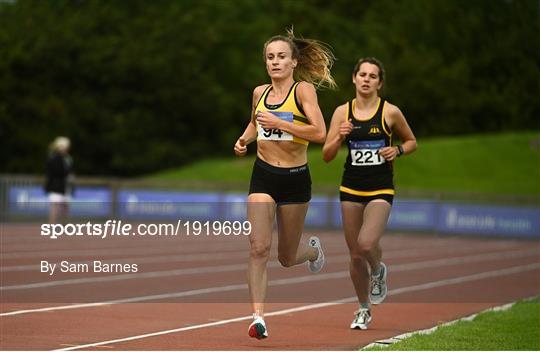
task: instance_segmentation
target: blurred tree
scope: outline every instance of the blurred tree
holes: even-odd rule
[[[265,40],[293,25],[297,35],[318,39],[331,45],[337,57],[333,72],[340,87],[337,91],[324,90],[319,93],[320,105],[328,121],[334,108],[354,95],[350,72],[359,57],[376,56],[385,63],[388,74],[384,95],[402,108],[419,136],[472,133],[517,129],[540,128],[539,115],[540,10],[537,0],[485,0],[465,1],[421,0],[399,1],[394,0],[334,1],[253,0],[111,1],[41,1],[20,0],[0,3],[0,138],[0,172],[42,173],[47,144],[57,135],[71,136],[78,174],[134,175],[176,166],[205,157],[231,154],[233,143],[249,119],[251,94],[254,87],[268,81],[262,57],[262,46]]]

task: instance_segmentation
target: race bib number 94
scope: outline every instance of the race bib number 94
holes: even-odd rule
[[[385,163],[385,159],[381,156],[380,156],[378,151],[385,146],[384,140],[378,140],[374,141],[350,141],[350,147],[352,166],[367,166],[380,165]]]
[[[283,131],[279,129],[268,129],[262,128],[257,122],[258,134],[258,139],[261,140],[284,141],[292,141],[293,137],[290,133]],[[293,123],[293,112],[270,112],[275,115],[281,119]]]

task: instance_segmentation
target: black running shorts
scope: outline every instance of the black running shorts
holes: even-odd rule
[[[311,178],[308,166],[307,164],[301,166],[290,168],[282,168],[273,166],[258,158],[255,160],[250,183],[249,194],[256,193],[262,193],[270,195],[278,205],[283,204],[305,203],[310,201],[311,197]]]
[[[380,199],[387,201],[388,203],[392,205],[393,203],[394,195],[389,194],[385,194],[369,195],[370,196],[362,195],[357,195],[348,193],[341,191],[340,192],[340,201],[347,201],[359,203],[366,204],[373,200]]]

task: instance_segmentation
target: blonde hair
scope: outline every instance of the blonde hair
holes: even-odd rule
[[[55,138],[55,140],[51,143],[50,148],[50,150],[53,151],[68,150],[70,146],[70,142],[69,138],[63,136],[59,136]]]
[[[331,68],[336,58],[328,45],[317,40],[294,37],[295,36],[292,28],[287,30],[287,36],[279,35],[271,37],[264,45],[263,52],[263,56],[266,61],[266,49],[269,44],[276,41],[283,41],[289,44],[292,52],[292,58],[297,60],[297,65],[294,71],[295,79],[308,82],[313,84],[318,88],[330,88],[335,89],[337,85],[331,73]]]

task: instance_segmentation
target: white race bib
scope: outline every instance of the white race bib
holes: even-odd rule
[[[354,166],[367,166],[380,165],[386,162],[386,161],[383,157],[379,155],[379,150],[385,146],[384,140],[377,140],[375,141],[350,141],[351,164]]]
[[[278,129],[267,129],[263,128],[257,123],[258,136],[258,140],[286,141],[292,141],[294,136],[289,133]],[[275,115],[281,119],[293,123],[293,112],[270,112]]]

